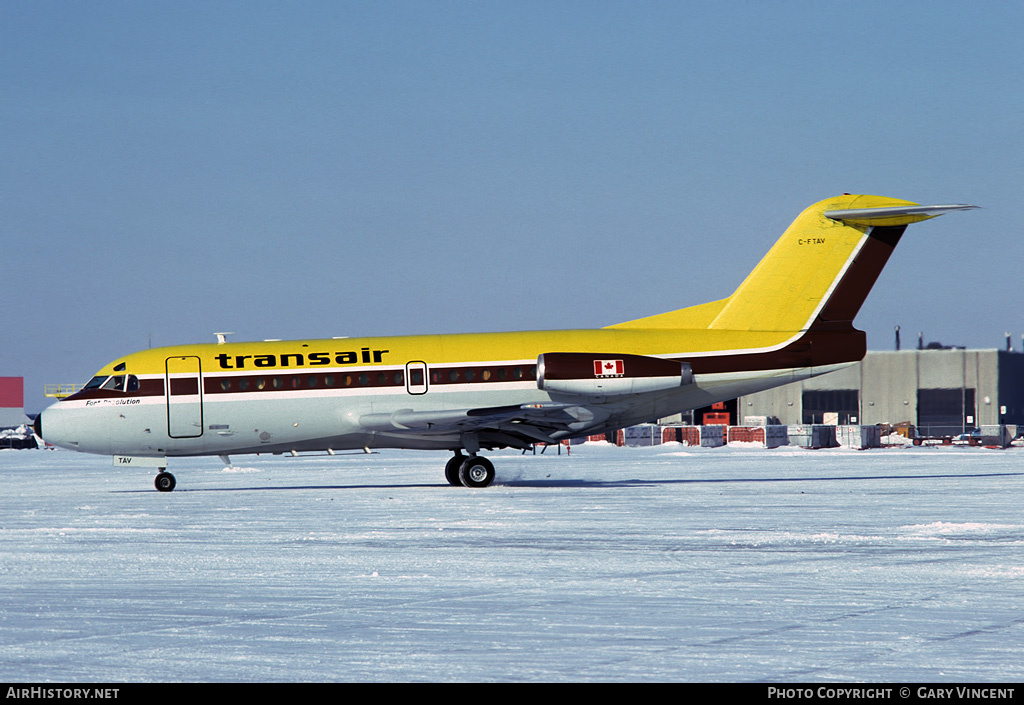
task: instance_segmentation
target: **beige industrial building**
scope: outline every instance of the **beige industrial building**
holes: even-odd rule
[[[869,351],[863,361],[842,370],[770,390],[737,398],[734,423],[823,424],[853,425],[908,424],[916,425],[919,435],[936,436],[963,433],[978,427],[1002,424],[1024,426],[1024,354],[994,349],[954,349],[923,349],[885,352]]]

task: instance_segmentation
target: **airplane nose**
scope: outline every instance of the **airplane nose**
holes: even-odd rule
[[[32,425],[35,434],[47,443],[61,447],[69,447],[77,450],[78,441],[69,441],[66,437],[69,429],[67,415],[60,413],[65,410],[55,408],[56,404],[45,409],[37,415]],[[68,442],[74,444],[69,446]],[[43,436],[44,432],[48,435]]]
[[[71,450],[106,454],[110,453],[110,432],[103,423],[94,421],[88,411],[71,407],[62,401],[54,404],[42,411],[33,423],[34,432],[48,444]]]

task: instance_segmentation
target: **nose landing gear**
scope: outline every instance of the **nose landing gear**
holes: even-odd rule
[[[171,474],[162,469],[156,476],[154,484],[157,490],[161,492],[171,492],[174,488],[176,484],[175,477]]]

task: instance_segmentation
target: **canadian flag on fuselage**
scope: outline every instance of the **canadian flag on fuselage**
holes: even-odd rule
[[[594,373],[595,377],[618,377],[624,375],[624,363],[622,359],[616,360],[594,360]]]

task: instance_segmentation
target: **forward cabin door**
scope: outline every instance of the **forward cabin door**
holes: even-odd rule
[[[166,376],[168,435],[172,438],[194,438],[203,435],[203,417],[201,371],[200,359],[196,355],[166,358]]]

